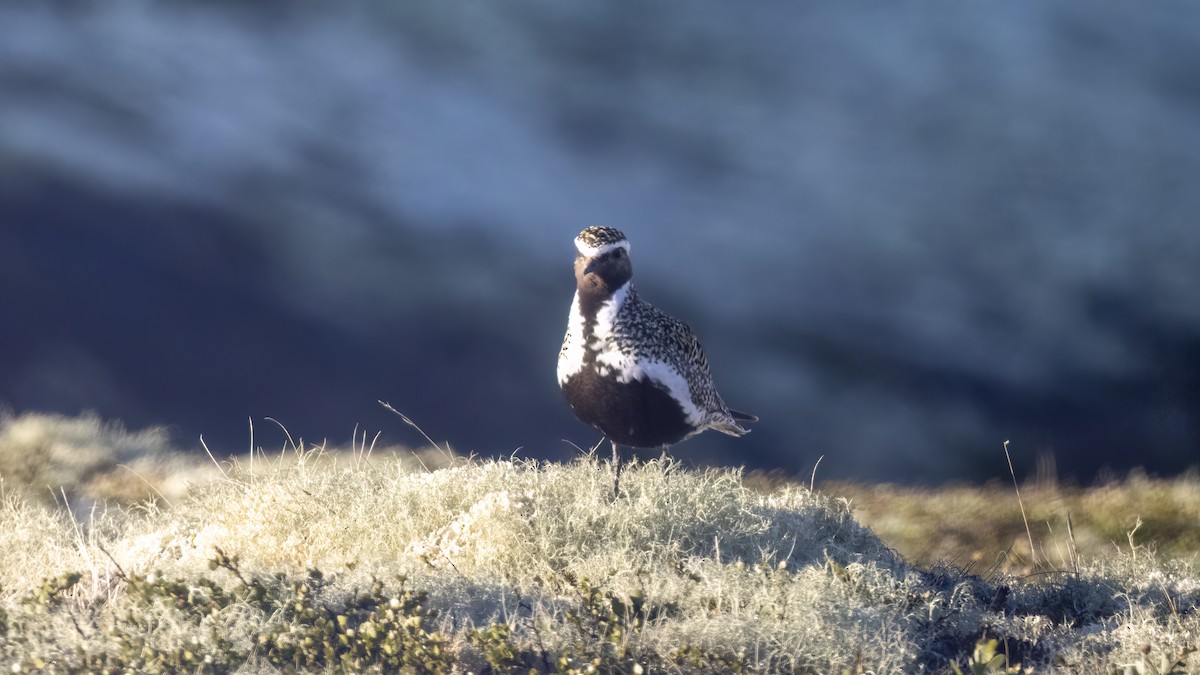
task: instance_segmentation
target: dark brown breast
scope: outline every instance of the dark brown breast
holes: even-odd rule
[[[636,447],[658,447],[678,442],[696,430],[687,421],[681,407],[664,389],[645,379],[622,383],[613,378],[599,375],[592,362],[568,379],[562,387],[565,398],[578,418],[603,432],[611,440],[621,445]]]

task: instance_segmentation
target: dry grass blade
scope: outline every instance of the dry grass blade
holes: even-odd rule
[[[1008,449],[1009,441],[1005,439],[1003,446],[1016,493],[1029,544],[1031,565],[1036,568],[1037,566],[1037,559],[1036,550],[1028,520],[1013,466],[1010,453]]]
[[[203,435],[200,435],[199,441],[209,458],[225,479],[229,481],[229,475],[217,460],[205,442]]]
[[[450,461],[455,456],[447,441],[445,449],[443,449],[411,419],[390,404],[381,400],[376,401],[386,409],[400,417],[404,423],[418,431],[421,435],[432,447],[445,453],[445,458]]]
[[[1080,572],[1080,563],[1077,543],[1075,537],[1072,519],[1069,509],[1066,514],[1066,518],[1068,538],[1068,550],[1070,557],[1071,564],[1074,574],[1078,576]]]

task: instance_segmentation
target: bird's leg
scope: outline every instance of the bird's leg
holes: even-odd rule
[[[613,468],[613,491],[614,499],[619,495],[619,482],[621,470],[621,458],[619,449],[617,444],[615,441],[611,441],[613,452],[612,466]]]

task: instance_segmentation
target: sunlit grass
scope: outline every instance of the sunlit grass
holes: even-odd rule
[[[183,494],[141,501],[103,500],[84,512],[41,497],[42,490],[6,478],[0,510],[0,666],[28,670],[103,669],[169,672],[377,670],[589,672],[890,672],[935,671],[994,672],[1020,664],[1058,672],[1168,672],[1176,662],[1194,670],[1200,622],[1200,576],[1184,556],[1158,557],[1139,539],[1090,548],[1087,509],[1098,511],[1095,522],[1123,522],[1111,495],[1083,490],[1069,496],[1077,549],[1059,560],[1040,549],[1036,576],[1009,576],[1003,566],[979,565],[973,576],[944,565],[911,565],[854,518],[873,507],[910,524],[900,528],[917,546],[923,529],[931,540],[981,546],[982,537],[945,538],[949,518],[977,519],[1003,548],[1026,537],[1023,525],[988,525],[1019,513],[1013,496],[1000,488],[927,494],[924,502],[896,488],[881,488],[877,504],[851,486],[747,488],[738,470],[694,470],[651,462],[629,468],[620,498],[613,499],[607,465],[589,456],[568,464],[462,459],[431,450],[423,459],[361,445],[336,452],[305,446],[210,465]],[[1164,510],[1187,503],[1188,490],[1133,477],[1112,490],[1129,492],[1126,508],[1159,499]],[[1038,523],[1045,494],[1022,489],[1031,524]],[[59,495],[80,493],[78,485],[63,485]],[[963,560],[958,551],[930,561]],[[127,433],[97,424],[97,433]]]
[[[1095,560],[1143,548],[1155,550],[1160,557],[1195,560],[1200,552],[1200,478],[1194,474],[1168,479],[1155,479],[1136,472],[1123,480],[1115,480],[1090,488],[1054,483],[1031,483],[1020,490],[1028,514],[1030,531],[1037,551],[1032,552],[1012,485],[996,481],[982,487],[955,485],[932,489],[899,486],[828,483],[820,485],[821,492],[847,498],[852,502],[856,517],[911,562],[926,566],[944,562],[970,567],[979,574],[989,569],[1026,574],[1047,569],[1072,569],[1072,558]]]

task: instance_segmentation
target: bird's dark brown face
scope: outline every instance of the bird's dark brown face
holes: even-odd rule
[[[582,294],[593,296],[608,296],[629,281],[632,276],[632,268],[627,249],[623,246],[617,246],[595,256],[578,255],[575,259],[574,267],[578,290]]]

